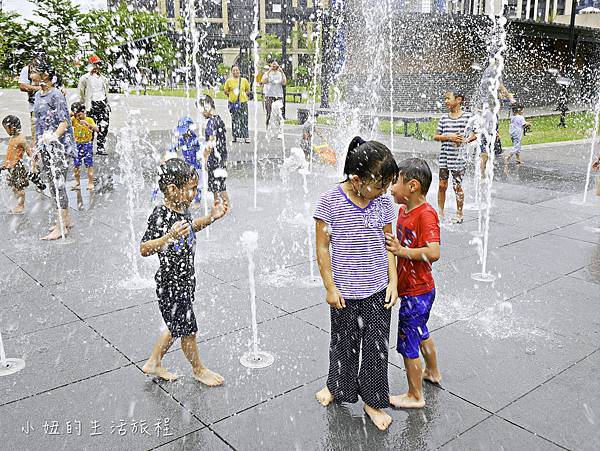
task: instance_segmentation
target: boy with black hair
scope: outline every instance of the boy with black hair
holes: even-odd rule
[[[439,158],[439,176],[438,205],[441,218],[445,219],[444,210],[449,177],[452,175],[454,189],[456,196],[457,212],[452,222],[458,224],[463,223],[464,192],[461,185],[466,167],[466,159],[463,151],[466,144],[476,139],[476,135],[466,129],[472,114],[462,109],[465,98],[464,94],[454,91],[445,91],[444,96],[444,102],[450,113],[444,114],[440,120],[434,139],[441,142],[441,150]]]
[[[403,357],[408,381],[408,393],[390,397],[390,404],[398,408],[422,408],[425,404],[422,387],[422,379],[438,384],[441,380],[441,375],[437,366],[437,358],[435,346],[426,326],[435,297],[435,285],[431,270],[431,264],[440,258],[440,231],[438,217],[434,208],[425,200],[432,178],[430,168],[424,160],[417,158],[410,158],[399,163],[399,178],[390,190],[396,202],[401,204],[396,229],[396,236],[386,233],[386,248],[397,257],[398,287],[398,294],[400,298],[397,350]],[[423,355],[426,365],[424,370],[420,359],[419,350]]]
[[[148,226],[140,244],[140,252],[143,257],[158,253],[160,265],[155,277],[160,312],[168,329],[162,332],[154,346],[150,357],[142,369],[146,374],[168,381],[175,381],[179,377],[162,366],[162,359],[175,340],[180,337],[182,350],[192,366],[194,379],[208,386],[222,385],[224,381],[223,377],[205,367],[200,360],[196,340],[197,326],[193,308],[195,285],[194,257],[196,244],[195,233],[223,217],[229,211],[227,202],[214,205],[209,215],[193,220],[188,208],[197,194],[198,176],[196,170],[181,159],[173,158],[164,162],[160,167],[159,186],[164,195],[164,204],[156,207],[148,220]]]
[[[75,183],[70,190],[80,190],[81,163],[83,162],[87,169],[88,177],[88,185],[87,190],[92,191],[94,187],[93,158],[93,141],[94,133],[97,133],[99,129],[94,120],[90,117],[86,116],[85,104],[78,102],[74,102],[71,106],[71,110],[72,114],[71,119],[77,151],[77,155],[74,159],[74,175]]]
[[[2,124],[6,132],[10,137],[6,156],[0,170],[7,170],[8,174],[7,181],[14,193],[17,199],[17,204],[11,211],[12,214],[19,214],[23,213],[25,206],[25,193],[24,189],[29,185],[28,173],[22,161],[24,152],[31,158],[32,152],[30,147],[25,138],[21,133],[21,124],[19,118],[12,115],[8,115],[2,120]]]

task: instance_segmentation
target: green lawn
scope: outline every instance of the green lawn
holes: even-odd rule
[[[176,88],[174,89],[149,89],[146,91],[146,95],[157,96],[182,97],[186,97],[186,90],[183,88]],[[218,91],[215,96],[214,90],[205,90],[203,94],[209,95],[214,98],[219,99],[227,99],[223,91]],[[305,88],[295,87],[288,87],[288,90],[295,92],[301,92],[306,90]],[[196,89],[190,89],[189,94],[190,98],[195,99],[196,97]],[[294,103],[294,97],[290,95],[286,95],[286,102]],[[308,98],[302,97],[300,103],[308,103]],[[143,90],[138,93],[143,96]],[[261,100],[262,97],[258,96]]]
[[[567,114],[565,129],[557,126],[559,122],[559,115],[540,116],[525,118],[532,124],[531,131],[523,138],[522,145],[577,140],[591,137],[591,130],[593,126],[593,114],[585,112]],[[428,140],[432,140],[438,124],[438,120],[436,119],[431,122],[420,124],[419,127],[422,139]],[[500,119],[499,130],[503,146],[508,147],[512,145],[508,130],[510,121],[507,119]],[[386,133],[390,132],[390,121],[382,121],[379,127],[382,132]],[[394,134],[403,135],[404,129],[402,124],[395,124]],[[415,124],[409,124],[409,132],[412,136],[415,132]]]

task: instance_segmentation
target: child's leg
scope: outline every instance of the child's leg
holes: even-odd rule
[[[390,403],[398,408],[421,408],[425,406],[425,401],[422,388],[423,369],[420,357],[414,358],[410,358],[404,357],[403,359],[407,375],[408,387],[407,393],[390,397]]]
[[[389,406],[388,362],[389,336],[391,317],[391,309],[384,308],[385,290],[366,299],[360,301],[360,314],[363,320],[362,341],[362,354],[360,371],[358,379],[359,391],[362,399],[365,403],[365,411],[379,430],[386,430],[393,419],[383,409]]]
[[[521,164],[523,163],[521,159],[520,152],[518,152],[514,155],[516,156],[516,160],[517,164]]]
[[[326,406],[335,399],[341,402],[347,402],[354,403],[358,401],[358,386],[357,379],[359,368],[360,334],[358,315],[359,311],[354,301],[347,301],[345,309],[330,309],[331,321],[331,335],[329,351],[329,368],[326,386],[315,395],[321,405]]]
[[[79,189],[80,187],[80,178],[81,170],[80,166],[76,166],[74,169],[74,177],[75,183],[71,189],[74,190]]]
[[[196,341],[196,335],[181,336],[181,341],[182,349],[186,357],[192,366],[194,375],[193,376],[196,380],[208,386],[218,386],[224,384],[224,378],[219,374],[212,371],[204,366],[201,362]]]
[[[15,214],[19,214],[23,212],[24,211],[25,199],[25,192],[23,189],[19,189],[13,188],[13,191],[17,200],[17,205],[12,209],[12,213]]]
[[[421,342],[420,346],[420,350],[425,360],[426,365],[423,371],[423,379],[427,380],[435,384],[439,384],[441,381],[441,374],[438,367],[437,362],[437,355],[435,345],[433,339],[430,337]]]
[[[462,182],[462,175],[461,171],[453,171],[453,186],[455,193],[457,210],[456,215],[456,219],[460,221],[463,217],[464,196],[464,192],[461,184]]]
[[[88,185],[87,189],[89,190],[93,190],[94,186],[94,173],[93,166],[89,166],[87,169],[88,177]]]
[[[439,172],[439,177],[438,200],[438,204],[439,212],[441,220],[445,219],[444,218],[444,214],[446,195],[446,191],[448,187],[448,183],[449,173],[448,169],[441,168]]]
[[[482,179],[485,179],[486,175],[486,169],[488,158],[488,154],[486,153],[481,153],[480,156],[480,174]]]
[[[171,332],[167,329],[161,333],[154,346],[150,357],[142,369],[144,373],[155,376],[164,380],[173,381],[177,379],[178,375],[168,372],[162,365],[162,359],[166,353],[175,341],[172,337]]]
[[[228,205],[230,206],[229,197],[227,191],[222,191],[221,193],[220,191],[220,196],[223,201]]]

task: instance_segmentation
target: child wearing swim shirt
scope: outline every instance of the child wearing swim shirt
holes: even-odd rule
[[[396,235],[386,233],[386,249],[397,256],[398,280],[398,293],[400,297],[397,350],[403,356],[408,382],[408,393],[390,397],[390,403],[396,408],[423,408],[425,404],[422,387],[422,379],[437,384],[442,380],[437,364],[436,348],[427,328],[427,323],[435,297],[435,285],[430,265],[440,258],[440,231],[438,215],[435,210],[426,200],[426,195],[431,184],[432,176],[429,166],[423,159],[413,158],[402,161],[399,165],[399,176],[391,191],[396,202],[401,204],[396,229]],[[423,354],[426,366],[422,368],[419,351]]]
[[[366,141],[356,136],[349,145],[344,170],[346,180],[323,194],[319,200],[315,212],[317,257],[322,279],[327,292],[325,301],[330,305],[331,325],[331,337],[329,351],[329,371],[326,386],[315,395],[322,406],[328,406],[332,401],[356,403],[360,395],[365,404],[363,408],[377,428],[385,431],[393,419],[382,409],[389,407],[388,356],[391,309],[397,300],[397,278],[395,257],[385,249],[384,231],[391,234],[395,211],[391,198],[384,195],[397,176],[397,166],[389,149],[377,141]]]
[[[71,105],[72,118],[71,119],[77,151],[77,154],[74,160],[74,175],[75,183],[70,190],[79,190],[80,186],[81,166],[82,162],[87,167],[88,181],[87,190],[92,191],[94,187],[93,156],[93,137],[95,132],[97,133],[99,129],[93,119],[86,116],[85,104],[76,102]]]

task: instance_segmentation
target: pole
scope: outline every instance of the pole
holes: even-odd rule
[[[569,29],[569,38],[565,63],[565,77],[570,79],[573,74],[573,69],[576,52],[575,37],[575,32],[576,8],[579,0],[572,0],[571,13]],[[559,127],[564,128],[566,127],[566,113],[568,110],[568,93],[569,85],[562,85],[560,99],[559,103],[560,117]]]

